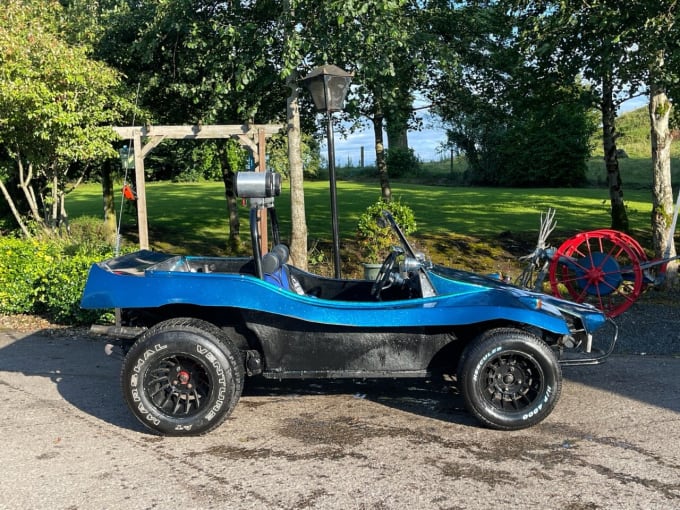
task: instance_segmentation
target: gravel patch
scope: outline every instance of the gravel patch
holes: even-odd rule
[[[621,354],[634,354],[659,355],[680,357],[680,294],[676,292],[666,292],[651,290],[645,294],[631,307],[615,320],[619,328],[619,339],[614,352]]]
[[[41,336],[60,337],[86,336],[89,332],[89,328],[85,326],[70,326],[57,324],[53,323],[46,319],[35,315],[19,314],[17,315],[0,315],[0,332],[8,333],[31,334],[36,334]]]

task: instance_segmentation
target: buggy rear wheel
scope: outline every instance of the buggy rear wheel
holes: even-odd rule
[[[138,420],[155,432],[165,435],[200,435],[216,428],[228,417],[240,397],[243,385],[243,368],[239,352],[221,330],[209,323],[194,319],[170,319],[149,329],[135,343],[125,357],[121,373],[122,391],[127,404]]]
[[[467,408],[480,422],[489,427],[501,430],[518,430],[537,424],[549,415],[560,397],[562,376],[558,361],[550,348],[538,338],[524,331],[510,328],[502,328],[486,332],[468,345],[461,357],[457,373],[459,387]]]

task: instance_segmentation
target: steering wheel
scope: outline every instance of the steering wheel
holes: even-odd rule
[[[395,268],[398,255],[402,253],[402,250],[393,250],[387,257],[383,263],[371,289],[371,296],[379,300],[381,292],[390,286],[392,282],[391,278],[392,272]]]

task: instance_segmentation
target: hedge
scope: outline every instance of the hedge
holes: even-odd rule
[[[56,323],[72,325],[90,323],[103,319],[111,313],[106,310],[84,310],[79,307],[80,300],[90,266],[113,255],[111,248],[103,242],[93,242],[91,238],[79,235],[76,239],[70,236],[44,240],[30,239],[8,236],[0,237],[0,315],[33,314],[43,316]]]

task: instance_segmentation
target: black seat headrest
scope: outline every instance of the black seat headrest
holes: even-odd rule
[[[262,269],[264,274],[272,274],[279,270],[288,260],[289,256],[289,249],[284,244],[278,244],[272,248],[272,250],[264,255],[262,259]]]
[[[289,250],[287,246],[283,244],[278,244],[273,247],[271,251],[277,255],[281,262],[281,264],[287,264],[289,257]]]

